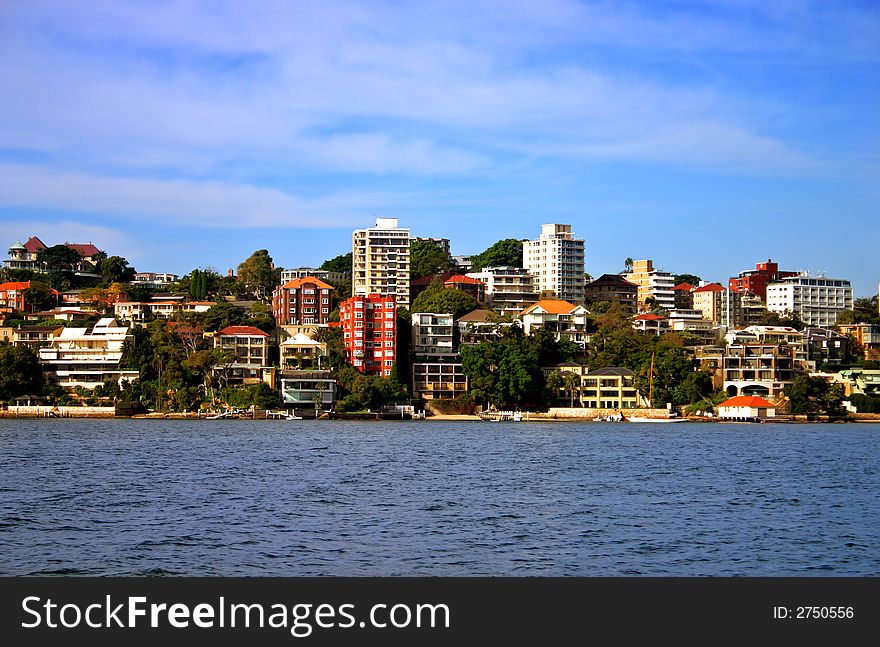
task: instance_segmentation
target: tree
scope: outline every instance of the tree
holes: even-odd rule
[[[446,288],[439,281],[435,281],[429,288],[417,296],[410,309],[414,313],[451,313],[456,319],[478,308],[479,304],[472,296],[462,291],[451,288]]]
[[[625,270],[627,273],[631,273],[633,269],[634,265],[634,262],[632,258],[628,257],[627,259],[626,257],[624,264]]]
[[[498,241],[482,252],[472,257],[472,271],[476,272],[485,267],[506,266],[522,267],[523,261],[523,255],[522,242],[517,239],[509,238]]]
[[[200,320],[207,331],[217,331],[228,326],[245,324],[247,319],[247,313],[242,309],[225,300],[220,300],[207,311],[200,315]]]
[[[38,312],[51,309],[57,304],[57,295],[51,290],[47,284],[37,281],[31,281],[29,286],[24,292],[24,299],[26,307],[32,312]]]
[[[96,269],[102,276],[104,282],[115,282],[128,283],[132,281],[136,273],[135,269],[129,266],[128,261],[124,258],[120,256],[112,256],[97,261]]]
[[[272,259],[267,250],[256,250],[251,256],[238,266],[237,280],[251,293],[260,297],[272,292],[276,284],[276,279]]]
[[[320,269],[329,271],[342,273],[347,276],[351,276],[353,259],[352,258],[352,252],[347,252],[349,253],[339,255],[322,263]]]
[[[81,257],[78,252],[62,244],[41,249],[37,257],[37,262],[49,271],[60,272],[72,272],[81,261]]]
[[[784,326],[791,327],[801,332],[807,325],[801,320],[797,314],[787,311],[782,314],[776,312],[766,311],[762,313],[760,320],[760,325],[773,326]]]
[[[703,280],[699,276],[692,274],[685,273],[674,275],[673,280],[676,285],[682,283],[687,283],[695,286],[699,284]]]
[[[840,415],[842,411],[843,391],[841,385],[837,384],[833,385],[822,378],[803,374],[797,376],[792,383],[784,388],[784,393],[791,403],[791,410],[793,414],[800,414],[813,415],[823,413],[830,415]]]
[[[581,381],[580,377],[578,374],[570,372],[565,372],[563,380],[564,386],[569,393],[570,400],[569,405],[570,407],[574,407],[574,402],[575,396],[580,389]]]
[[[0,343],[0,400],[9,402],[22,395],[38,395],[42,393],[43,377],[38,358],[33,350],[25,346],[13,346],[7,343]]]
[[[444,270],[452,269],[454,265],[451,259],[444,249],[432,241],[422,240],[414,240],[410,247],[410,274],[412,278],[434,275]]]

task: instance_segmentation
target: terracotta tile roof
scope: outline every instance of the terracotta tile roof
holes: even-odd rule
[[[680,290],[684,291],[689,292],[693,290],[693,286],[689,283],[685,282],[681,282],[683,283],[678,284],[673,287],[673,290]]]
[[[30,281],[26,281],[24,282],[8,282],[0,284],[0,291],[22,290],[30,288]]]
[[[269,334],[253,326],[228,326],[220,331],[220,335],[239,336],[259,336],[268,337]]]
[[[693,292],[710,292],[708,291],[715,292],[724,291],[724,287],[717,283],[709,283],[711,284],[694,289]]]
[[[308,276],[300,278],[294,279],[282,285],[282,289],[297,289],[308,283],[314,284],[318,289],[335,289],[333,286],[315,277]]]
[[[449,277],[445,282],[445,284],[455,283],[466,284],[481,285],[483,282],[471,277],[466,276],[464,275],[459,274]]]
[[[45,244],[37,237],[33,235],[24,245],[25,249],[30,253],[34,253],[46,248]]]
[[[634,317],[635,320],[654,321],[666,319],[664,317],[651,313],[645,313]]]
[[[477,309],[459,318],[458,321],[473,322],[488,322],[490,316],[494,313],[490,310],[484,309]]]
[[[762,408],[776,408],[777,406],[759,397],[753,396],[736,396],[716,406],[719,407],[739,407]]]
[[[523,310],[520,314],[521,316],[530,313],[535,309],[540,308],[549,314],[569,314],[576,306],[564,300],[556,300],[546,299],[544,300],[540,300]]]
[[[65,246],[79,253],[81,257],[92,257],[100,251],[96,246],[90,243],[86,244],[65,243]]]

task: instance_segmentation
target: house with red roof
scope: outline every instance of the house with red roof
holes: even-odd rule
[[[543,329],[552,332],[557,340],[566,339],[574,342],[585,350],[587,342],[587,317],[589,313],[585,306],[575,305],[565,300],[551,299],[542,299],[520,311],[518,318],[522,323],[525,335],[531,334],[532,330]]]
[[[40,269],[37,262],[39,254],[42,250],[47,248],[46,244],[36,236],[32,236],[23,245],[19,240],[8,249],[9,257],[3,263],[5,268],[36,271]],[[77,252],[82,260],[76,269],[80,272],[91,272],[96,262],[96,256],[101,252],[93,243],[74,243],[64,242],[65,246]]]
[[[691,294],[694,287],[691,283],[683,282],[673,286],[675,309],[693,309],[693,300]]]
[[[231,361],[214,369],[215,373],[222,373],[228,384],[254,384],[262,381],[267,383],[274,388],[274,370],[269,365],[268,351],[269,347],[269,334],[253,326],[241,325],[243,326],[228,326],[213,334],[214,349],[231,354]]]
[[[478,302],[483,303],[485,299],[485,284],[481,281],[475,278],[460,274],[456,274],[451,276],[444,281],[444,286],[448,288],[456,289],[467,293],[474,297]]]
[[[720,323],[722,319],[722,305],[725,288],[721,285],[717,283],[710,283],[700,287],[694,288],[692,292],[693,308],[701,312],[702,318],[716,323]]]
[[[720,418],[732,420],[751,420],[775,417],[777,405],[769,402],[760,397],[743,395],[731,398],[722,403],[717,406]]]
[[[632,323],[633,329],[643,332],[652,333],[658,335],[669,330],[669,322],[666,317],[652,313],[644,313],[634,317]]]

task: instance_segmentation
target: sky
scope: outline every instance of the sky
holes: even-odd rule
[[[197,267],[234,268],[257,249],[268,249],[278,267],[312,266],[351,249],[351,229],[373,226],[376,217],[395,217],[415,235],[451,238],[453,254],[478,253],[500,238],[537,238],[542,223],[567,223],[586,244],[586,271],[595,276],[622,271],[625,258],[651,258],[660,269],[722,281],[771,257],[783,268],[852,279],[856,297],[877,294],[880,274],[880,6],[877,2],[773,0],[598,2],[563,0],[322,1],[115,1],[64,2],[2,0],[0,12],[0,246],[37,235],[46,243],[92,242],[109,254],[123,255],[140,271],[186,273]]]

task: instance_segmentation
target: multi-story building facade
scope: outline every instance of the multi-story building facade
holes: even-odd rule
[[[346,358],[351,365],[363,372],[387,376],[391,374],[397,355],[396,301],[393,295],[370,294],[362,296],[354,296],[342,302],[340,306],[340,324],[343,330],[343,336]]]
[[[19,240],[8,249],[9,258],[4,261],[4,267],[11,269],[31,270],[32,271],[39,269],[37,259],[40,251],[46,248],[45,244],[37,237],[33,236],[28,239],[23,245]]]
[[[172,273],[140,272],[136,273],[131,283],[149,289],[162,289],[166,288],[172,283],[179,282],[180,276]]]
[[[670,273],[654,269],[652,259],[634,261],[632,271],[623,275],[624,279],[638,286],[638,308],[643,311],[651,310],[653,305],[668,310],[675,309],[674,276]]]
[[[684,282],[674,285],[673,289],[675,308],[681,310],[693,309],[694,307],[693,297],[691,293],[694,288],[690,283]]]
[[[421,358],[432,359],[443,359],[457,356],[454,346],[453,332],[454,326],[453,316],[449,314],[425,313],[413,313],[411,318],[412,336],[412,350],[415,355]]]
[[[579,345],[582,349],[586,349],[587,339],[587,309],[581,305],[576,305],[563,300],[542,299],[522,311],[518,317],[523,326],[523,332],[527,335],[538,329],[543,329],[551,332],[557,340],[567,339]]]
[[[280,385],[282,397],[285,407],[292,409],[308,409],[323,410],[330,409],[337,398],[338,392],[334,373],[329,370],[291,370],[283,372],[280,378]]]
[[[414,356],[412,367],[413,394],[416,398],[433,399],[454,398],[466,392],[468,383],[456,347],[453,315],[445,313],[413,313],[411,322],[412,330],[412,349]]]
[[[143,326],[152,319],[158,317],[167,319],[178,313],[200,313],[207,312],[217,302],[201,301],[188,301],[181,299],[168,299],[145,302],[139,302],[119,301],[114,304],[114,316],[119,320],[135,326]]]
[[[637,331],[659,335],[669,330],[669,321],[667,317],[652,313],[643,313],[633,317],[632,326]]]
[[[852,336],[858,345],[863,350],[865,359],[875,361],[880,359],[880,324],[862,323],[839,325],[837,328],[841,334]]]
[[[300,332],[286,338],[279,343],[279,363],[282,374],[286,371],[320,369],[322,361],[327,355],[327,344],[316,340],[305,333]]]
[[[123,352],[123,344],[134,339],[127,327],[119,326],[113,318],[102,318],[91,328],[63,328],[58,335],[50,338],[45,346],[39,349],[39,360],[45,374],[51,377],[63,388],[72,388],[78,386],[91,389],[110,380],[120,383],[124,380],[133,381],[139,377],[139,371],[119,368]]]
[[[353,231],[352,292],[354,296],[366,296],[372,294],[393,295],[398,306],[408,308],[410,304],[410,229],[398,227],[398,218],[377,218],[375,227]]]
[[[742,343],[729,346],[722,357],[722,368],[724,379],[723,388],[729,396],[750,395],[775,398],[781,396],[784,388],[792,383],[797,375],[804,371],[804,362],[796,357],[801,351],[801,345],[780,344]]]
[[[253,326],[228,326],[213,334],[214,349],[231,353],[233,357],[232,361],[214,369],[216,373],[223,372],[228,383],[253,384],[263,381],[274,387],[274,371],[270,370],[268,358],[269,344],[269,334]]]
[[[701,311],[694,309],[675,309],[668,313],[667,325],[669,331],[679,333],[686,333],[688,339],[694,340],[687,345],[714,345],[720,341],[720,328],[714,322],[703,319]]]
[[[542,299],[552,299],[569,301],[576,304],[584,304],[584,240],[575,238],[570,225],[564,224],[542,224],[539,239],[523,241],[523,264],[535,277],[537,291]]]
[[[850,281],[845,279],[834,279],[822,277],[812,277],[802,274],[795,276],[783,278],[777,282],[769,284],[766,289],[768,310],[777,313],[791,313],[798,316],[807,326],[828,328],[836,325],[838,315],[844,311],[853,309],[853,293]]]
[[[496,312],[484,309],[478,309],[467,314],[458,319],[456,323],[458,328],[460,345],[476,345],[485,342],[499,340],[506,330],[513,326],[521,326],[520,322],[516,320],[510,321],[503,321]]]
[[[332,307],[334,290],[333,286],[315,277],[305,277],[291,280],[276,288],[273,293],[273,314],[278,325],[299,325],[324,324],[328,322]]]
[[[516,315],[529,305],[538,301],[535,278],[527,269],[506,266],[484,268],[479,272],[473,272],[465,275],[483,282],[485,289],[485,297],[488,305],[503,314]]]
[[[692,290],[693,308],[699,311],[703,319],[718,324],[722,324],[723,314],[722,299],[726,289],[721,285],[717,283],[710,283],[701,287],[697,287]]]
[[[608,367],[592,371],[583,376],[581,382],[581,407],[595,409],[631,409],[644,406],[648,403],[639,394],[634,385],[634,372],[626,368]]]
[[[618,274],[604,274],[597,279],[585,285],[585,302],[587,306],[600,302],[607,302],[619,304],[624,313],[632,315],[636,313],[637,309],[638,286],[628,281]]]
[[[729,278],[729,289],[734,292],[750,292],[759,297],[762,301],[766,301],[766,289],[768,285],[787,277],[798,276],[798,272],[780,271],[777,264],[768,258],[767,262],[756,264],[755,270],[747,270],[739,273],[738,277]]]
[[[27,306],[25,296],[25,292],[30,286],[30,281],[22,282],[7,282],[0,284],[0,311],[10,312],[15,311],[23,312],[27,310]]]

